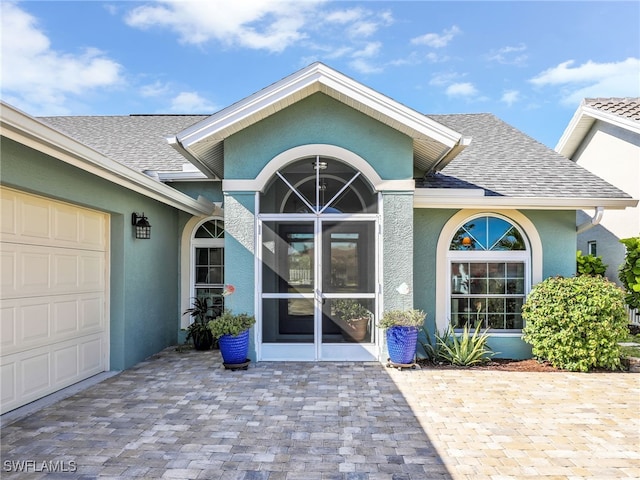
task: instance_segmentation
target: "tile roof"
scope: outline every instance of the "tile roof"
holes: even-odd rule
[[[483,188],[488,196],[595,198],[630,198],[625,193],[499,119],[491,114],[454,114],[450,115],[427,115],[432,119],[472,139],[471,143],[440,172],[418,180],[416,186],[424,188]],[[42,121],[95,149],[112,159],[138,170],[181,171],[186,160],[168,144],[165,137],[175,134],[203,119],[206,115],[132,115],[117,116],[39,117]]]
[[[165,137],[173,135],[208,116],[206,115],[130,115],[128,116],[82,116],[36,117],[41,121],[68,135],[114,160],[140,171],[148,170],[163,171],[182,171],[182,165],[189,162],[168,144]]]
[[[614,114],[620,117],[640,122],[640,97],[633,98],[588,98],[584,99],[584,105],[600,110],[607,113]]]
[[[494,116],[493,114],[473,114],[429,115],[429,117],[467,136],[472,137],[471,143],[440,172],[428,175],[423,179],[417,181],[417,186],[424,188],[483,188],[487,196],[591,198],[631,198],[626,193]]]

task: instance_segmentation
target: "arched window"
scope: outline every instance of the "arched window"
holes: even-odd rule
[[[216,316],[220,314],[224,307],[224,299],[222,295],[224,288],[224,221],[220,219],[209,219],[200,224],[195,231],[191,242],[192,248],[192,271],[193,285],[192,296],[202,299],[209,299],[209,303],[213,305],[212,315]]]
[[[260,199],[260,213],[313,213],[317,214],[356,213],[376,213],[378,201],[377,196],[369,184],[358,171],[338,160],[318,156],[291,163],[277,172],[272,181]]]
[[[493,331],[511,331],[523,329],[521,309],[530,286],[530,251],[526,237],[517,226],[505,218],[489,215],[482,215],[467,220],[455,233],[451,239],[448,252],[449,294],[448,316],[453,328],[461,328],[468,324],[473,327],[479,324],[481,328],[489,328]]]

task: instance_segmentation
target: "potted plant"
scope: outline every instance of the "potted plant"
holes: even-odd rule
[[[415,358],[418,333],[420,327],[424,325],[425,312],[415,309],[409,309],[405,310],[393,310],[385,312],[378,326],[386,330],[387,345],[389,354],[389,359],[393,364],[404,365],[412,364]]]
[[[185,340],[188,341],[191,339],[196,350],[209,350],[213,345],[214,339],[206,324],[214,318],[213,309],[213,302],[209,303],[210,299],[194,297],[193,300],[193,306],[185,311],[183,315],[189,314],[193,318],[193,322],[187,327],[187,335]]]
[[[255,324],[255,317],[246,313],[234,314],[231,310],[225,309],[222,314],[218,317],[209,321],[207,326],[213,337],[218,340],[220,349],[225,367],[237,365],[245,365],[249,362],[247,358],[249,343],[249,328]]]
[[[351,342],[362,342],[366,337],[372,313],[358,301],[354,299],[338,299],[333,302],[333,311],[340,321],[339,325],[342,331],[344,339]]]

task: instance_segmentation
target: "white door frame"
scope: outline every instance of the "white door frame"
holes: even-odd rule
[[[257,218],[256,269],[256,312],[257,316],[255,345],[258,361],[283,360],[310,361],[338,361],[342,360],[359,361],[378,361],[380,332],[375,326],[375,319],[379,318],[381,289],[380,278],[380,256],[381,234],[379,214],[258,214]],[[326,294],[322,288],[323,263],[322,228],[324,222],[374,222],[374,249],[375,293],[358,294],[359,298],[375,298],[374,321],[372,325],[373,343],[322,343],[322,303],[324,299],[351,297],[347,294]],[[262,293],[262,259],[263,223],[274,221],[293,224],[299,223],[314,224],[314,260],[315,264],[314,275],[314,292],[297,294],[269,293]],[[290,298],[304,298],[314,300],[314,343],[263,343],[262,318],[262,299],[275,299]]]

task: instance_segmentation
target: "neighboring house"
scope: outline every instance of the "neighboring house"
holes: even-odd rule
[[[634,198],[640,198],[640,98],[587,98],[581,103],[555,148],[556,151],[629,194]],[[624,260],[626,249],[619,239],[640,236],[640,206],[604,213],[595,227],[589,220],[589,214],[581,210],[577,212],[577,224],[582,226],[578,233],[577,248],[585,254],[591,253],[602,257],[604,263],[608,265],[606,276],[620,285],[618,270]]]
[[[107,117],[33,117],[2,104],[2,410],[8,410],[101,371],[125,369],[183,338],[188,318],[182,315],[193,297],[219,294],[226,283],[235,286],[235,293],[225,298],[226,308],[256,315],[250,352],[252,360],[336,361],[341,360],[386,360],[384,338],[374,324],[384,310],[417,307],[427,312],[426,327],[432,331],[476,321],[491,329],[490,345],[504,357],[527,358],[532,350],[522,341],[520,308],[532,286],[547,276],[575,274],[576,210],[599,208],[620,209],[638,204],[629,195],[489,114],[423,115],[317,62],[210,116],[142,115]],[[343,298],[363,303],[375,316],[364,339],[357,342],[344,340],[333,304]],[[145,214],[152,229],[149,239],[136,238],[131,214]],[[402,296],[396,287],[407,283],[412,294]]]

